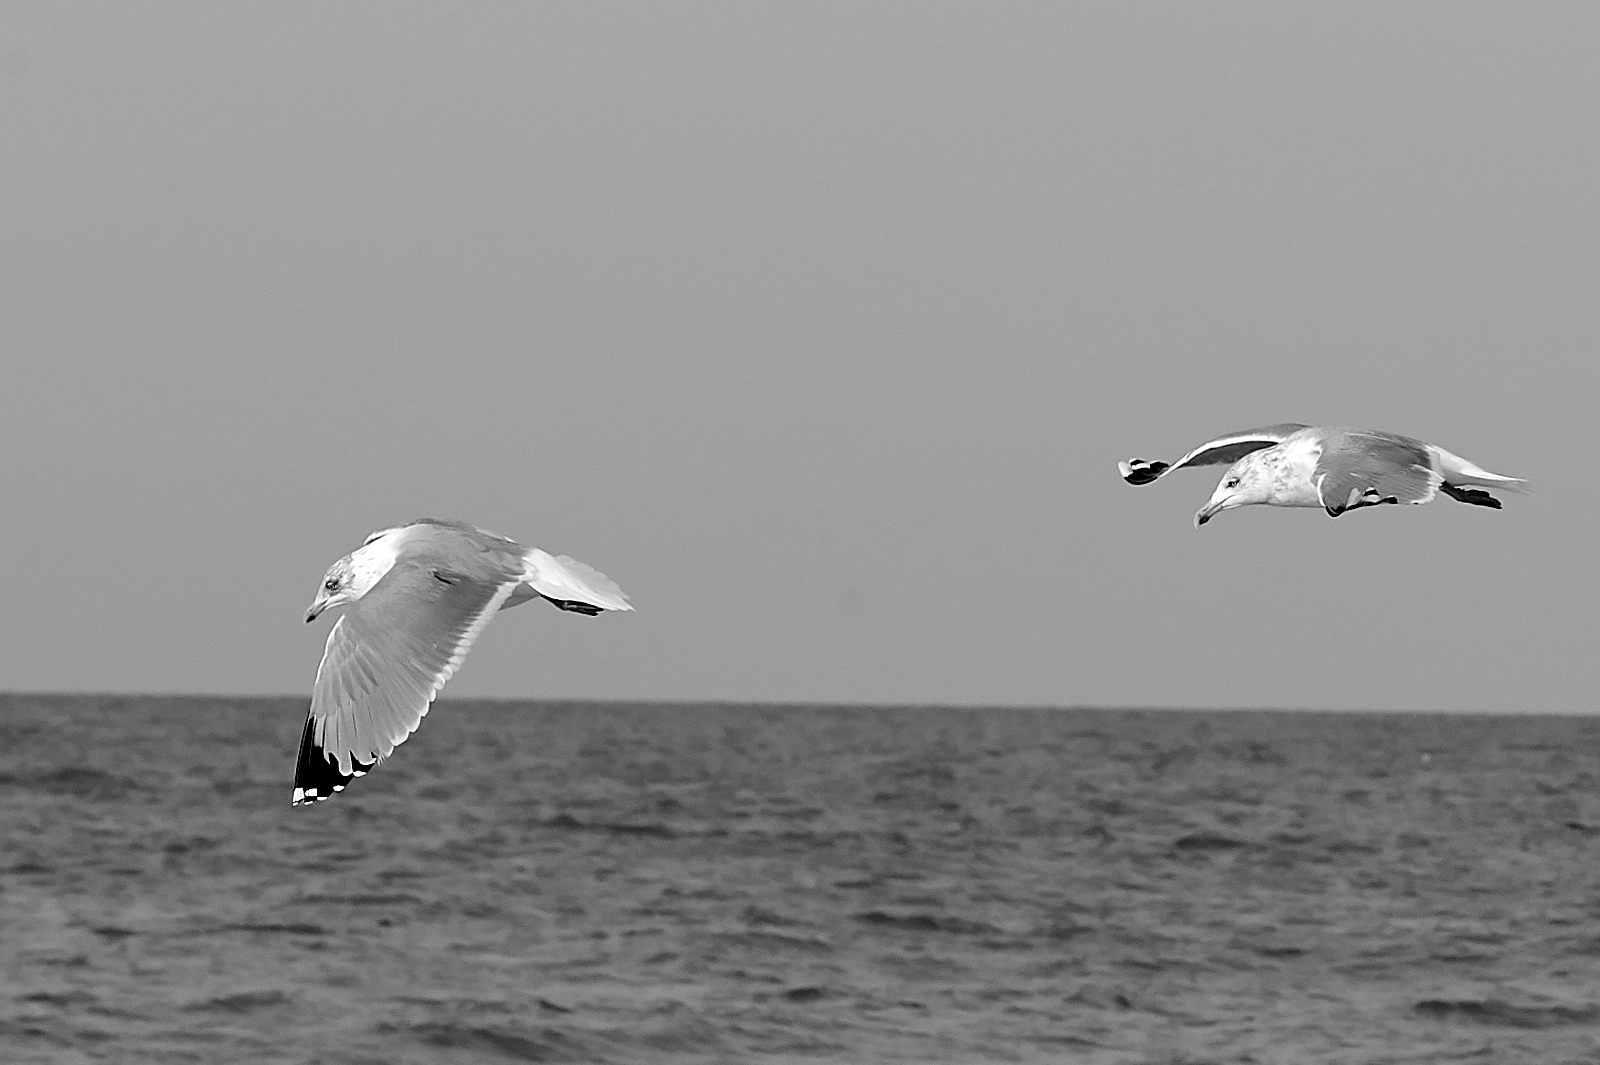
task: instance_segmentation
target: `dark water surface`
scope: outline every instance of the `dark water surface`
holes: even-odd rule
[[[782,1061],[1273,1062],[1600,1062],[1600,721],[1545,718],[442,703],[392,761],[325,804],[293,810],[288,802],[302,700],[0,696],[0,1062],[288,1063]]]

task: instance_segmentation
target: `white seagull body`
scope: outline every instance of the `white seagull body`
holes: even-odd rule
[[[1121,474],[1130,484],[1145,484],[1179,468],[1231,463],[1209,502],[1194,516],[1197,528],[1222,511],[1255,504],[1286,507],[1321,507],[1333,518],[1353,509],[1383,504],[1419,504],[1429,502],[1441,491],[1460,502],[1500,509],[1500,500],[1472,485],[1515,490],[1525,489],[1527,481],[1495,474],[1433,444],[1387,432],[1285,423],[1226,435],[1207,442],[1172,464],[1133,459],[1118,463]]]
[[[458,669],[475,639],[497,611],[540,597],[559,608],[591,615],[607,610],[633,609],[616,584],[595,570],[566,556],[557,557],[460,522],[421,518],[409,524],[372,533],[361,547],[332,565],[305,619],[309,622],[331,607],[352,604],[331,630],[317,674],[297,763],[292,801],[294,805],[325,800],[384,759],[417,728],[439,690]]]

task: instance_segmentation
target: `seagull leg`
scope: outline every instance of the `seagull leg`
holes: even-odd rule
[[[1337,517],[1349,511],[1362,508],[1387,504],[1399,504],[1400,500],[1396,496],[1378,497],[1369,493],[1358,497],[1352,491],[1352,501],[1346,505],[1336,508],[1331,506],[1325,508],[1330,517]]]

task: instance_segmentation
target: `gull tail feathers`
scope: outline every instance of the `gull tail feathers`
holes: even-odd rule
[[[617,584],[595,569],[568,556],[553,556],[535,547],[524,556],[525,568],[523,580],[537,592],[559,608],[593,615],[603,610],[631,611],[633,608]]]
[[[1440,472],[1447,483],[1453,486],[1471,484],[1521,492],[1531,491],[1531,485],[1526,479],[1503,476],[1483,469],[1471,462],[1435,445],[1430,445],[1438,461]]]

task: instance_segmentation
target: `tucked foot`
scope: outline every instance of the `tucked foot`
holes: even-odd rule
[[[1468,488],[1442,483],[1439,490],[1463,503],[1488,507],[1492,509],[1502,509],[1502,502],[1487,492],[1479,489]]]
[[[603,608],[582,601],[557,599],[546,596],[547,600],[560,610],[576,612],[589,616],[595,616],[601,613]]]

